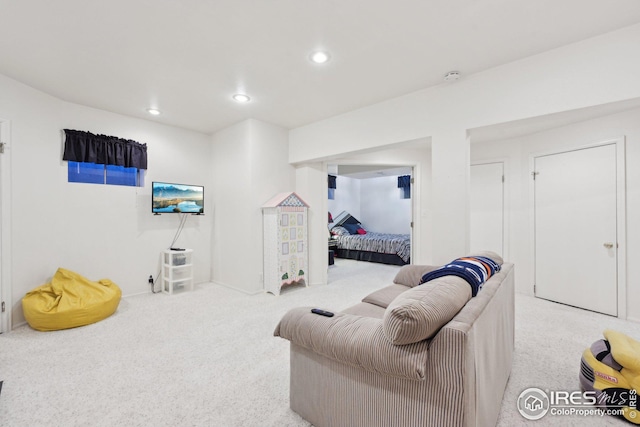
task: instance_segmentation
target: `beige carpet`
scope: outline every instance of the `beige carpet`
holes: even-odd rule
[[[298,306],[313,306],[338,311],[357,302],[369,292],[391,283],[399,267],[336,259],[336,265],[330,267],[330,284],[325,286],[287,288],[279,298],[268,293],[250,296],[216,285],[198,285],[195,291],[172,296],[147,294],[123,299],[115,315],[96,324],[70,330],[42,333],[23,326],[0,336],[0,381],[4,381],[0,397],[0,426],[240,426],[273,427],[310,425],[288,408],[288,342],[272,336],[275,325],[288,309]],[[539,421],[526,423],[516,409],[516,398],[524,388],[533,387],[554,390],[577,390],[580,355],[583,349],[599,338],[604,327],[615,328],[638,338],[639,325],[518,294],[516,298],[516,351],[513,372],[506,391],[499,426],[628,425],[622,421],[608,417],[596,418],[547,416]]]

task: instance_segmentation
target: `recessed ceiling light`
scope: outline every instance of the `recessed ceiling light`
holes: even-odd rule
[[[330,60],[330,56],[328,52],[322,51],[317,51],[313,53],[312,53],[310,57],[311,61],[317,64],[322,64],[327,62]]]
[[[159,115],[161,114],[159,110],[153,108],[149,108],[148,110],[147,108],[147,112],[152,115]]]
[[[244,94],[236,94],[231,97],[237,102],[240,103],[246,103],[250,101],[250,97],[248,95]]]

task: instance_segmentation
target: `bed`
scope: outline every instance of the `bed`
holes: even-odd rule
[[[335,219],[331,228],[332,242],[336,248],[336,257],[396,265],[410,264],[411,247],[409,234],[397,234],[381,233],[364,230],[358,220],[343,210]]]

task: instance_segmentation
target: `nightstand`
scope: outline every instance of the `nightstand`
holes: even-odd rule
[[[336,256],[337,248],[337,243],[334,239],[329,239],[328,242],[328,265],[333,265],[334,263],[334,257]]]

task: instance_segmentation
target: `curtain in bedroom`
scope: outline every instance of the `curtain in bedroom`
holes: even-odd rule
[[[402,198],[407,199],[411,198],[410,197],[411,191],[410,186],[411,188],[411,176],[409,175],[406,175],[402,176],[398,176],[398,186],[401,190]]]
[[[112,136],[102,135],[98,135],[88,132],[75,130],[65,129],[65,145],[63,159],[70,161],[130,167],[134,167],[138,169],[147,169],[147,146],[132,140],[128,140]]]
[[[406,175],[402,176],[398,176],[398,188],[403,188],[410,187],[411,181],[411,176],[409,175]]]
[[[336,176],[330,175],[328,175],[328,188],[332,189],[336,189]]]

